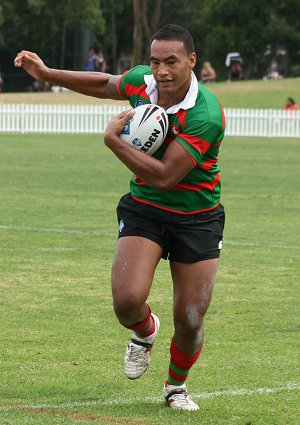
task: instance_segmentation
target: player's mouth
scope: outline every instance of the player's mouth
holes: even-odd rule
[[[165,85],[168,84],[172,83],[173,80],[158,80],[158,83],[161,84]]]

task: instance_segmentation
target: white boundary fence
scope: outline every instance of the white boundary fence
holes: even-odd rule
[[[125,109],[124,105],[64,105],[42,104],[0,104],[0,133],[63,133],[78,134],[93,133],[97,134],[103,132],[110,118]],[[288,111],[268,109],[225,109],[226,121],[226,135],[233,136],[300,137],[300,111]]]

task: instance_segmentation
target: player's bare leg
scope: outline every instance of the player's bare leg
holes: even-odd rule
[[[218,264],[218,259],[210,259],[191,264],[187,264],[174,262],[170,263],[173,280],[174,290],[174,324],[175,328],[174,341],[177,347],[181,350],[189,354],[194,353],[203,345],[203,320],[211,301]]]
[[[218,259],[212,259],[190,264],[171,262],[171,270],[173,279],[174,291],[174,322],[175,330],[170,349],[171,355],[168,379],[164,387],[164,397],[167,403],[170,407],[188,410],[197,410],[198,406],[193,401],[187,392],[185,384],[189,371],[192,366],[197,360],[202,350],[204,334],[203,327],[203,320],[209,306],[212,296],[213,288],[217,270],[218,263]]]
[[[134,379],[138,378],[147,370],[151,357],[151,349],[159,329],[159,320],[157,316],[152,313],[146,302],[150,291],[156,267],[161,257],[162,251],[161,247],[157,244],[147,239],[134,236],[119,238],[117,245],[112,271],[112,287],[114,311],[120,323],[124,326],[133,330],[132,336],[125,353],[124,364],[125,375],[130,379]]]

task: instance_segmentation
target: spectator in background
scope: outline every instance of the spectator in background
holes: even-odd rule
[[[228,69],[229,73],[229,80],[232,81],[237,81],[242,79],[243,77],[243,60],[239,52],[234,52],[232,53],[228,53],[226,59],[225,64]]]
[[[4,83],[4,78],[2,73],[0,71],[0,93],[1,95],[3,85]],[[2,96],[0,96],[0,104],[4,103],[3,102]]]
[[[290,97],[288,97],[286,103],[284,107],[284,110],[292,111],[296,111],[298,108],[298,107],[294,99]]]
[[[84,61],[85,65],[85,70],[88,71],[95,71],[96,56],[95,49],[92,47],[90,47]]]
[[[3,74],[0,72],[0,93],[1,93],[4,82]]]
[[[95,60],[95,71],[100,72],[106,72],[107,70],[107,65],[103,51],[100,49],[97,53]]]
[[[211,63],[206,61],[205,63],[204,61],[202,68],[200,72],[200,82],[204,84],[208,83],[213,82],[216,80],[216,72],[214,68],[212,67]]]
[[[241,62],[237,60],[233,60],[231,64],[230,65],[229,70],[230,80],[233,81],[237,81],[241,79],[242,77],[242,66]]]

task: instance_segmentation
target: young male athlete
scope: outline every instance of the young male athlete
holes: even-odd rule
[[[120,139],[119,135],[134,112],[126,110],[112,119],[106,129],[104,137],[105,144],[134,174],[130,184],[130,193],[123,196],[118,205],[119,236],[112,268],[112,289],[114,310],[120,324],[133,331],[125,354],[125,373],[129,379],[137,379],[147,370],[150,360],[152,347],[159,330],[160,322],[147,303],[156,267],[161,258],[168,259],[173,282],[174,302],[173,311],[174,333],[170,346],[170,360],[168,374],[163,389],[163,397],[169,407],[188,410],[197,410],[198,406],[188,394],[185,383],[191,368],[200,356],[204,339],[203,320],[211,300],[221,246],[224,223],[224,210],[220,202],[220,185],[218,159],[218,151],[224,135],[224,116],[220,105],[215,96],[198,82],[193,72],[196,62],[193,41],[188,31],[176,25],[167,25],[155,33],[151,42],[150,66],[137,66],[122,76],[114,76],[104,73],[67,71],[48,68],[36,54],[26,51],[19,52],[14,65],[22,67],[33,77],[66,87],[77,92],[101,98],[128,99],[133,108],[142,104],[153,103],[162,106],[167,112],[169,119],[169,133],[164,143],[154,155],[150,156],[129,146]]]

